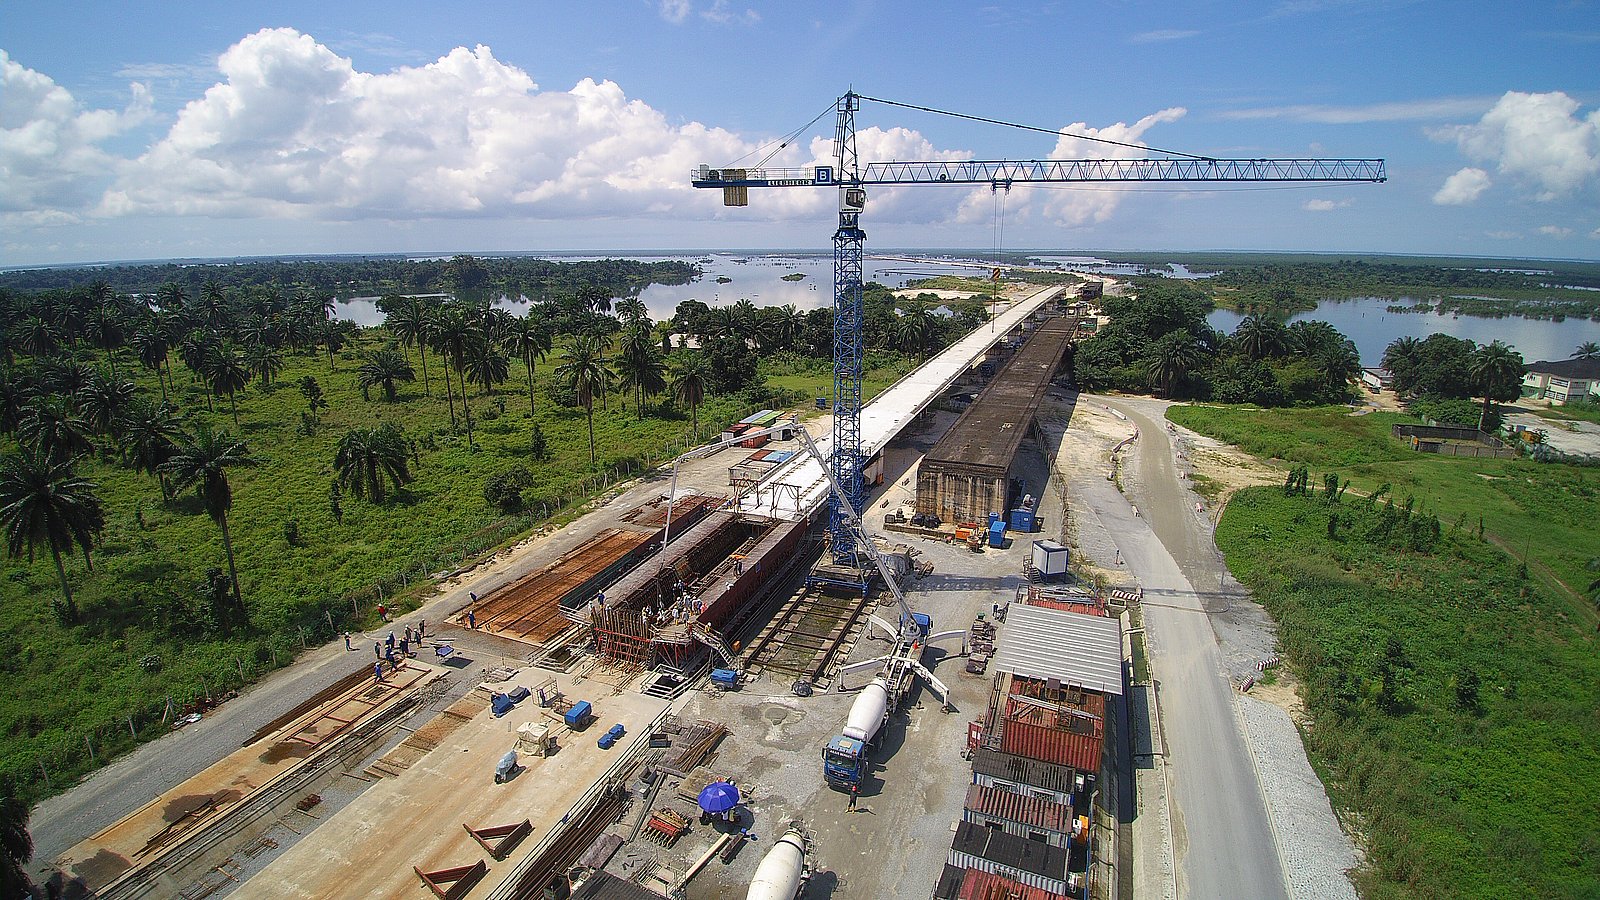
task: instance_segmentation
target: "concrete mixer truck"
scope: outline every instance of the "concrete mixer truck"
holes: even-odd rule
[[[797,827],[792,827],[775,844],[761,860],[748,888],[747,900],[794,900],[810,874],[807,859],[809,841],[804,831]]]

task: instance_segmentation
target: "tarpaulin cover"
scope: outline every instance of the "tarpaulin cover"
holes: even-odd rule
[[[507,695],[496,693],[492,699],[492,708],[494,717],[502,717],[514,708],[516,702]]]
[[[499,761],[496,767],[496,775],[504,777],[516,769],[518,765],[518,754],[514,751],[508,751]]]

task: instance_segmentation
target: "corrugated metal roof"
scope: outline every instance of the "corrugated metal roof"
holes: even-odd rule
[[[1060,900],[1065,896],[1018,882],[1000,875],[970,868],[963,870],[963,879],[952,900],[993,900],[998,897],[1007,900]]]
[[[1091,777],[1096,777],[1100,769],[1104,742],[1103,734],[1084,734],[1042,726],[1025,720],[1010,720],[1005,723],[999,748],[1006,753],[1072,768]]]
[[[1053,879],[1065,879],[1069,855],[1066,850],[969,822],[963,822],[958,825],[952,848],[955,852],[969,854],[1021,872],[1044,876]]]
[[[990,777],[1053,791],[1063,794],[1071,794],[1075,788],[1074,771],[1066,767],[997,751],[979,748],[974,754],[972,760],[974,772]]]
[[[1065,833],[1071,832],[1072,809],[1068,806],[1051,801],[975,784],[969,786],[965,804],[966,808],[980,815],[1016,822],[1030,827]]]
[[[1119,620],[1031,606],[1013,606],[1010,610],[1000,635],[991,665],[994,670],[1039,679],[1054,679],[1117,696],[1122,694],[1122,643]]]

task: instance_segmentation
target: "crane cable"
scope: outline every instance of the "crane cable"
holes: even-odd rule
[[[1061,130],[1010,122],[1002,120],[967,114],[862,95],[857,95],[862,99],[907,109],[1025,130],[1107,144],[1149,152],[1159,153],[1204,161],[1213,161],[1211,157],[1088,135],[1078,134]]]
[[[761,169],[779,153],[785,149],[805,131],[830,112],[834,111],[835,106],[831,104],[814,118],[798,128],[786,133],[777,141],[775,146],[771,144],[760,145],[729,163],[730,168],[741,160],[761,151],[769,146],[773,146],[772,150],[758,160],[752,168]]]

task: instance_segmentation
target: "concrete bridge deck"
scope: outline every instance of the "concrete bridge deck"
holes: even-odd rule
[[[899,380],[862,408],[861,435],[863,457],[869,458],[886,445],[936,398],[979,362],[987,351],[1018,327],[1036,311],[1068,290],[1067,286],[1044,287],[1015,302],[998,315]],[[739,505],[742,512],[788,519],[808,515],[817,509],[830,491],[821,465],[803,452],[774,468]],[[818,448],[825,457],[832,454],[832,436],[817,439]]]

